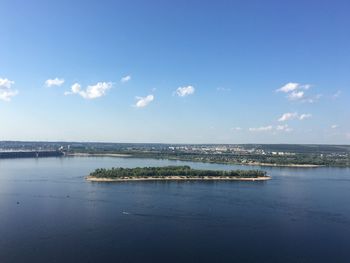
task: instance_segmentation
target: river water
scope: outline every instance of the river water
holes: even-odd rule
[[[296,168],[254,167],[161,160],[106,157],[62,157],[56,158],[0,160],[0,262],[192,262],[350,262],[350,168]],[[185,165],[201,169],[265,169],[273,178],[265,182],[192,182],[148,182],[92,183],[83,178],[96,168],[178,165]]]

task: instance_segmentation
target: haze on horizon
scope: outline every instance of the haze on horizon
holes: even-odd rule
[[[295,1],[283,2],[275,0],[261,1],[234,1],[224,0],[208,2],[198,1],[86,1],[2,0],[0,6],[0,140],[126,142],[193,143],[303,143],[350,144],[350,73],[350,3],[346,1]]]

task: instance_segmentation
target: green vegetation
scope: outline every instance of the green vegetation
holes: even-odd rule
[[[111,179],[116,178],[147,178],[145,177],[159,178],[171,176],[179,176],[189,178],[219,177],[247,178],[252,178],[265,177],[267,176],[265,171],[255,170],[233,170],[229,171],[207,170],[199,170],[193,169],[188,166],[167,166],[163,167],[123,168],[101,169],[97,169],[90,174],[90,177],[101,178],[107,178]]]
[[[70,148],[69,154],[79,153],[98,154],[122,154],[127,155],[132,158],[145,158],[164,159],[212,163],[235,164],[260,165],[293,166],[317,166],[340,167],[350,167],[350,146],[346,145],[250,145],[224,146],[229,149],[225,151],[216,150],[216,145],[181,145],[143,144],[131,144],[105,145],[96,144],[92,145],[87,145],[79,147],[75,146]],[[239,148],[243,151],[238,151],[231,148]]]
[[[125,151],[117,152],[98,152],[90,151],[89,154],[94,154],[99,153],[106,154],[108,153],[129,155],[130,158],[146,158],[163,159],[187,161],[209,163],[234,164],[238,164],[257,165],[261,164],[282,166],[305,165],[310,165],[334,167],[350,167],[350,155],[333,155],[311,154],[296,154],[287,156],[252,154],[215,154],[187,153],[179,152],[175,153],[151,152],[129,152]]]
[[[335,156],[331,155],[325,156],[326,155],[306,154],[298,154],[287,156],[269,155],[249,154],[207,154],[185,153],[138,153],[133,155],[130,157],[146,158],[167,159],[187,161],[202,162],[212,163],[235,164],[257,164],[279,165],[283,166],[294,165],[312,165],[336,167],[350,167],[350,156],[343,156],[339,155]]]

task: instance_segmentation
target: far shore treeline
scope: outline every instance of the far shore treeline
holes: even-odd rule
[[[218,177],[252,178],[265,177],[267,176],[265,171],[257,170],[232,170],[228,171],[210,170],[201,170],[193,169],[189,166],[166,166],[164,167],[148,167],[126,168],[119,168],[103,169],[105,168],[96,169],[94,172],[90,173],[90,177],[103,178],[131,178],[146,177],[159,178],[173,176],[178,176],[190,178]]]

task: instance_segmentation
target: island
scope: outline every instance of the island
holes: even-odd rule
[[[89,181],[96,182],[111,182],[134,181],[153,181],[169,180],[177,181],[208,180],[215,181],[213,180],[240,181],[264,181],[272,178],[264,171],[258,170],[231,170],[227,171],[217,170],[203,170],[193,169],[189,166],[165,166],[163,167],[154,167],[120,168],[113,168],[109,169],[99,168],[92,172],[85,178]]]

